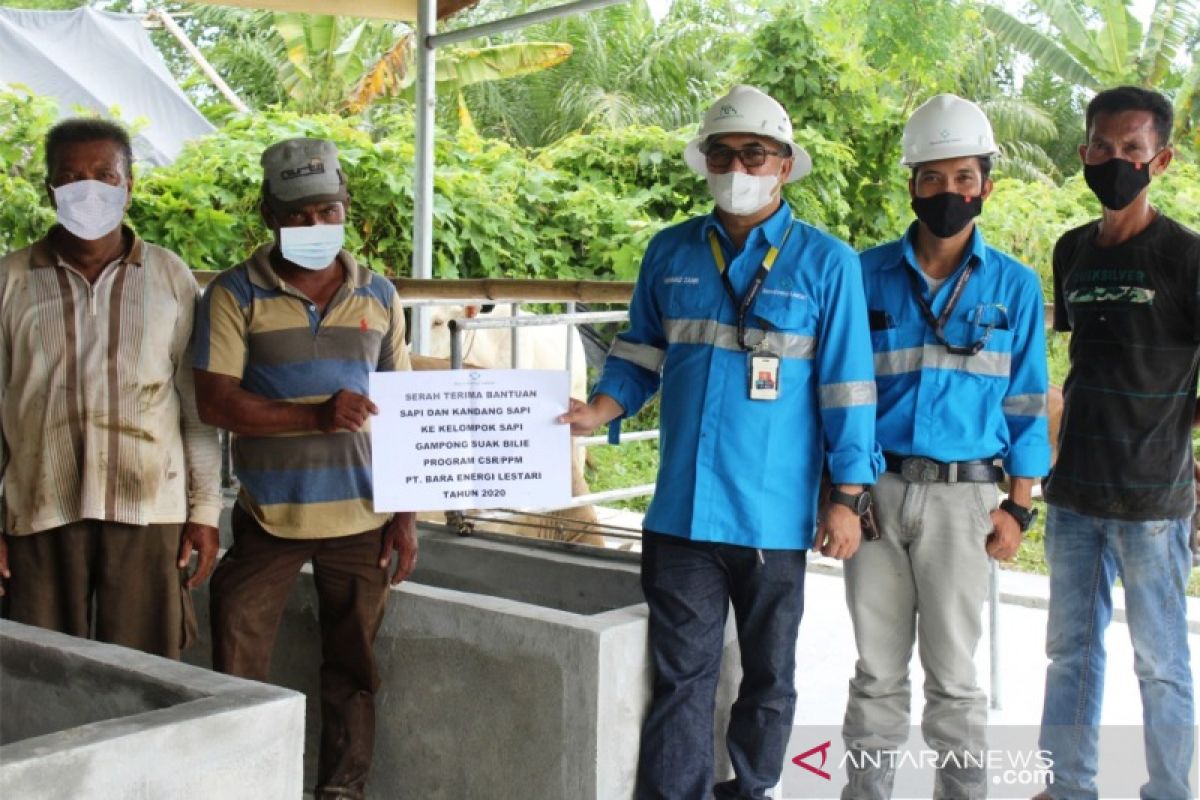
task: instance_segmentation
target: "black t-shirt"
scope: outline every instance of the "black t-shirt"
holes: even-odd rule
[[[1116,247],[1096,247],[1098,220],[1070,231],[1058,240],[1053,256],[1055,330],[1072,332],[1069,348],[1071,367],[1064,386],[1064,407],[1057,461],[1046,484],[1046,500],[1085,515],[1136,521],[1181,518],[1193,513],[1194,497],[1190,430],[1196,403],[1197,372],[1200,361],[1200,235],[1160,214],[1143,232]]]

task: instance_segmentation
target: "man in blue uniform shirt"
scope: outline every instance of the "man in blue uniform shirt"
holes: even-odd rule
[[[844,722],[848,782],[841,797],[865,800],[891,797],[897,749],[908,739],[910,688],[908,667],[916,640],[926,677],[922,730],[928,746],[939,754],[934,798],[984,798],[985,696],[976,683],[973,659],[981,631],[981,610],[988,584],[989,558],[1012,558],[1031,519],[1031,486],[1049,467],[1043,301],[1036,274],[986,244],[974,221],[991,191],[990,158],[996,151],[991,126],[978,105],[951,95],[938,95],[916,110],[905,127],[903,165],[912,169],[909,188],[916,220],[902,238],[861,254],[875,364],[878,410],[876,433],[887,467],[872,492],[881,539],[865,543],[845,569],[846,591],[859,654]],[[1010,497],[997,508],[997,480],[1010,475]]]
[[[655,669],[653,700],[642,731],[636,797],[647,799],[763,798],[779,779],[795,706],[795,646],[802,609],[806,551],[815,547],[834,558],[850,558],[860,540],[859,514],[882,464],[873,438],[875,391],[858,259],[845,244],[794,218],[779,189],[809,172],[812,160],[793,140],[789,117],[776,101],[753,87],[737,86],[711,108],[685,153],[687,164],[706,178],[717,205],[713,213],[667,228],[652,240],[645,255],[630,308],[630,327],[617,338],[588,405],[575,400],[562,420],[578,435],[635,412],[661,387],[660,462],[656,493],[644,522],[642,582],[650,612],[650,650]],[[744,675],[725,739],[736,777],[713,786],[713,710],[728,606],[733,603]],[[832,474],[835,502],[817,530],[817,492],[823,469]]]

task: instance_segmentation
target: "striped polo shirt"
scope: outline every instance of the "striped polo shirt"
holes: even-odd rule
[[[360,265],[344,250],[337,256],[347,278],[322,314],[307,296],[282,281],[269,262],[272,245],[263,245],[245,262],[219,275],[206,291],[196,323],[194,367],[239,379],[244,390],[271,400],[318,404],[343,389],[366,395],[370,372],[410,369],[403,314],[396,291],[387,279]],[[234,436],[232,455],[241,488],[238,501],[268,532],[286,539],[308,539],[347,536],[382,526],[390,515],[373,512],[369,423],[360,432],[323,433],[317,430],[266,436]]]
[[[199,289],[187,265],[174,253],[141,240],[126,228],[127,253],[107,265],[92,283],[56,253],[50,236],[0,259],[0,477],[7,534],[26,535],[89,519],[134,525],[192,522],[216,526],[220,510],[219,473],[220,453],[216,430],[200,421],[195,404],[188,348]]]

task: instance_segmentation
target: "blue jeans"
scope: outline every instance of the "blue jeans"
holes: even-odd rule
[[[643,535],[642,584],[649,608],[649,643],[655,674],[651,707],[642,729],[636,796],[640,800],[705,800],[709,798],[759,800],[779,782],[795,709],[795,647],[802,612],[806,551],[758,550],[741,546],[704,542],[647,532]],[[724,643],[725,620],[731,601],[737,624],[743,676],[725,737],[736,778],[713,787],[714,706]]]
[[[1150,780],[1140,790],[1145,800],[1182,800],[1193,797],[1187,782],[1194,751],[1194,713],[1185,596],[1191,558],[1188,543],[1191,519],[1133,522],[1087,516],[1050,505],[1046,526],[1046,555],[1051,581],[1047,643],[1048,667],[1040,743],[1053,756],[1053,781],[1046,790],[1056,800],[1099,797],[1094,781],[1098,764],[1098,739],[1106,656],[1102,637],[1113,612],[1111,592],[1115,577],[1120,576],[1125,590],[1126,616],[1134,651],[1143,708],[1143,735]]]

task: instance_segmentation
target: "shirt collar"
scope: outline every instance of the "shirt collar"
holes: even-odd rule
[[[956,267],[955,272],[959,271],[968,260],[973,260],[976,269],[982,269],[986,264],[985,254],[987,250],[983,235],[977,222],[973,229],[967,250],[961,263]],[[914,247],[919,223],[914,221],[900,240],[901,248],[901,258],[890,264],[885,268],[894,268],[906,263],[919,270],[919,263],[915,253]]]
[[[284,283],[272,267],[270,254],[274,246],[273,242],[259,246],[250,257],[248,265],[248,276],[252,284],[267,290],[284,290]],[[349,252],[343,249],[338,254],[337,259],[342,266],[347,277],[346,282],[354,288],[363,288],[370,283],[373,273],[367,268],[359,264]]]
[[[60,226],[56,224],[51,229],[46,236],[36,242],[31,248],[31,268],[37,268],[55,267],[64,262],[51,243],[51,236],[54,230]],[[127,225],[122,225],[122,238],[130,238],[132,242],[128,251],[118,261],[140,267],[144,265],[144,259],[145,249],[143,240]]]
[[[746,241],[746,247],[750,248],[758,244],[756,237],[765,238],[768,246],[780,247],[793,220],[791,209],[787,202],[783,201],[778,209],[768,218],[752,229]],[[715,209],[704,218],[701,228],[701,238],[707,243],[709,231],[714,229],[727,245],[732,245]]]

